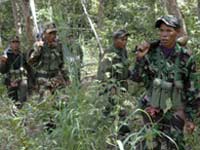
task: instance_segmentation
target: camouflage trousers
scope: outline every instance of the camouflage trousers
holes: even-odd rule
[[[44,99],[43,98],[47,97],[54,93],[55,91],[55,90],[65,87],[65,82],[63,78],[61,78],[58,76],[59,77],[47,78],[38,78],[36,81],[36,88],[35,86],[36,91],[39,95],[40,99],[40,101]]]
[[[16,102],[18,102],[22,103],[27,100],[28,87],[27,80],[22,80],[18,82],[17,85],[18,86],[7,86],[8,92],[8,96]]]
[[[144,125],[148,128],[146,129],[152,130],[152,127],[160,133],[162,134],[154,134],[153,137],[151,148],[149,148],[145,140],[142,141],[137,144],[137,150],[147,150],[151,149],[156,150],[175,150],[179,149],[180,150],[184,150],[184,139],[183,135],[184,121],[178,116],[174,115],[174,113],[172,112],[167,112],[165,115],[163,112],[159,112],[155,117],[151,118],[153,122],[153,126],[147,115],[143,115],[143,119]]]

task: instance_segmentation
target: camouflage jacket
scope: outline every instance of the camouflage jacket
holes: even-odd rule
[[[101,60],[99,65],[98,70],[97,78],[100,80],[105,81],[105,80],[113,78],[120,81],[121,80],[125,80],[128,78],[129,74],[129,69],[128,71],[129,65],[127,53],[127,50],[125,49],[118,49],[113,46],[109,47],[111,48],[106,49]]]
[[[54,46],[48,46],[47,42],[42,45],[44,46],[36,46],[38,45],[34,44],[34,49],[32,53],[30,55],[30,59],[29,57],[28,63],[34,68],[35,72],[36,79],[39,83],[43,84],[47,84],[51,80],[59,81],[59,82],[64,84],[64,82],[69,80],[68,68],[66,66],[64,62],[64,60],[62,44],[61,44],[57,42]]]
[[[13,53],[12,49],[9,48],[5,50],[3,55],[7,57],[7,59],[6,63],[0,63],[0,72],[4,74],[5,74],[5,85],[10,85],[10,82],[17,81],[21,81],[23,79],[27,79],[27,72],[29,72],[30,68],[26,61],[24,54],[20,52],[16,54]]]
[[[181,105],[187,106],[196,99],[197,90],[197,85],[196,83],[199,77],[196,72],[196,68],[195,63],[193,57],[188,50],[182,47],[177,43],[172,51],[166,55],[164,51],[160,45],[155,48],[150,50],[145,56],[145,57],[141,59],[136,61],[135,67],[133,71],[131,76],[134,81],[140,82],[143,81],[146,89],[146,94],[147,100],[150,105],[164,109],[169,106],[169,100],[173,108],[174,107],[178,107]]]

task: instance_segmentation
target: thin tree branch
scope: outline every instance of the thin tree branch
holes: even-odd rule
[[[85,0],[81,0],[81,3],[85,14],[88,20],[92,30],[98,43],[99,49],[99,57],[100,59],[103,54],[103,49],[98,35],[93,24],[91,19],[90,18],[85,5]]]

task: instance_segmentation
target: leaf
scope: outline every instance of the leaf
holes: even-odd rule
[[[125,150],[123,144],[120,140],[117,140],[117,144],[118,144],[120,150]]]

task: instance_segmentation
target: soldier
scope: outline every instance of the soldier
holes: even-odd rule
[[[126,30],[120,29],[113,33],[113,43],[109,48],[105,50],[102,58],[99,65],[98,70],[97,78],[103,83],[103,87],[105,83],[104,91],[100,95],[108,96],[108,102],[106,102],[105,110],[103,112],[105,116],[109,116],[116,105],[117,103],[116,95],[119,94],[118,89],[124,88],[124,89],[128,90],[128,84],[126,80],[128,79],[129,75],[129,69],[128,57],[126,47],[127,42],[129,34]],[[127,125],[123,125],[119,128],[119,132],[118,136],[123,137],[128,133],[131,131]],[[127,115],[127,111],[121,105],[121,110],[120,108],[119,113],[120,121],[124,121]]]
[[[180,46],[180,45],[176,40],[180,31],[181,25],[179,20],[173,16],[169,15],[158,18],[155,24],[155,28],[159,28],[159,35],[160,39],[158,41],[151,43],[143,43],[137,47],[136,62],[135,67],[131,76],[132,80],[139,82],[144,82],[146,93],[141,102],[142,106],[146,111],[150,115],[153,122],[159,126],[158,130],[163,132],[170,137],[177,143],[180,150],[184,149],[183,130],[184,124],[190,128],[193,128],[187,130],[193,130],[194,125],[189,121],[190,115],[187,114],[187,110],[189,106],[188,103],[194,100],[194,96],[195,90],[193,81],[193,77],[195,73],[195,63],[192,56],[190,51],[185,48]],[[166,144],[166,149],[176,149],[175,145],[168,139],[157,135],[155,138],[153,149],[162,149],[161,145]],[[144,124],[149,125],[150,121],[147,116],[143,116],[144,120]],[[142,149],[148,149],[144,145],[140,145],[139,148]]]
[[[69,31],[66,36],[66,40],[67,48],[68,52],[69,52],[72,59],[73,65],[74,63],[73,67],[75,75],[75,78],[76,76],[79,82],[81,79],[81,66],[83,62],[83,51],[80,44],[78,42],[75,38],[75,33],[74,33],[71,31]]]
[[[34,45],[34,49],[31,53],[28,62],[34,69],[35,71],[36,84],[36,88],[39,92],[40,94],[40,98],[41,98],[46,94],[52,93],[58,88],[65,86],[69,84],[69,80],[68,71],[67,67],[65,66],[63,52],[62,44],[58,41],[57,36],[57,29],[55,24],[53,23],[47,23],[45,26],[43,34],[43,40],[37,41]]]
[[[121,86],[125,88],[128,89],[128,85],[126,81],[129,75],[129,72],[128,67],[129,69],[128,57],[126,47],[127,41],[130,34],[126,31],[122,29],[118,30],[113,33],[113,45],[111,46],[107,49],[105,51],[99,65],[98,70],[97,78],[102,81],[107,81],[111,79],[114,79],[120,83],[120,87]]]
[[[21,107],[23,102],[26,101],[27,97],[27,71],[29,72],[30,67],[29,67],[27,63],[24,55],[20,50],[20,41],[18,36],[12,36],[10,40],[10,44],[8,48],[5,50],[3,55],[1,56],[0,57],[0,72],[3,74],[5,74],[5,85],[7,86],[8,92],[8,96],[18,103],[17,107],[18,106]]]

